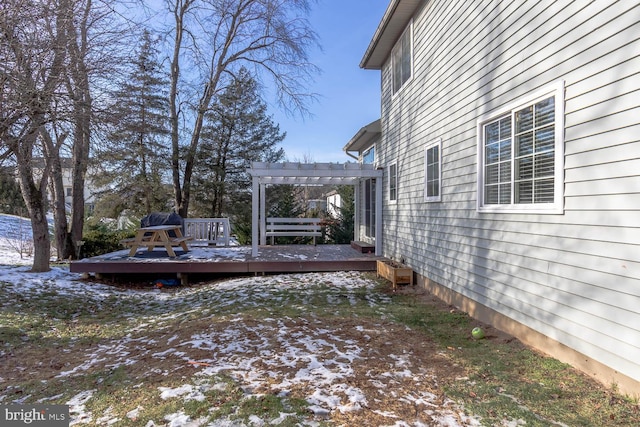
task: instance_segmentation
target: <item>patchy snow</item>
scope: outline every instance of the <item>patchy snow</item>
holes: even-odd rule
[[[86,411],[85,405],[92,397],[96,390],[88,390],[80,393],[65,403],[69,406],[69,411],[71,419],[70,422],[70,426],[80,424],[88,423],[92,421],[92,414]]]
[[[321,319],[311,320],[273,316],[251,323],[242,318],[230,318],[225,329],[193,333],[188,339],[169,333],[164,343],[166,350],[132,355],[131,347],[144,348],[153,344],[149,339],[126,336],[107,344],[97,345],[84,355],[84,362],[58,373],[58,377],[81,375],[100,363],[112,367],[141,363],[141,357],[192,363],[196,369],[191,383],[172,388],[159,386],[158,394],[161,399],[205,400],[205,391],[226,385],[201,381],[223,372],[240,383],[248,395],[267,388],[285,396],[293,389],[313,385],[314,389],[305,397],[311,411],[321,418],[326,418],[334,411],[346,414],[367,408],[374,396],[353,385],[354,364],[362,359],[368,350],[342,330],[326,328]],[[194,310],[206,308],[216,315],[213,307],[250,307],[260,298],[286,304],[281,291],[294,289],[304,298],[313,298],[317,283],[330,283],[334,290],[328,296],[329,301],[345,299],[355,305],[357,298],[364,298],[372,308],[385,303],[386,296],[380,294],[375,297],[354,293],[364,287],[373,288],[374,284],[362,280],[360,275],[346,272],[237,278],[215,283],[215,292],[208,291],[206,301],[195,298],[202,289],[198,287],[178,288],[173,292],[165,292],[155,289],[123,289],[80,280],[80,275],[71,273],[64,267],[53,267],[50,272],[38,274],[29,273],[31,258],[21,258],[14,242],[23,238],[14,233],[20,226],[20,219],[0,214],[0,284],[6,292],[18,291],[26,298],[35,298],[49,292],[79,296],[98,305],[115,300],[136,300],[142,308],[160,302],[169,309],[172,304],[183,304],[184,300],[193,296]],[[420,390],[417,379],[415,392],[397,398],[421,408],[438,425],[453,427],[481,425],[476,418],[466,416],[453,401],[437,404],[437,396]],[[390,356],[387,372],[367,375],[370,388],[384,393],[385,379],[410,381],[425,375],[422,367],[412,365],[404,354]],[[111,425],[119,421],[109,413],[92,414],[85,408],[96,390],[86,390],[69,399],[72,426],[96,421],[101,425]],[[163,426],[173,427],[206,426],[244,426],[236,421],[220,420],[208,424],[202,419],[192,419],[182,411],[166,416]],[[402,420],[392,411],[377,411],[379,415],[389,418],[389,426],[420,426],[419,422]],[[293,414],[281,413],[276,419],[265,420],[255,415],[250,418],[251,426],[278,425]],[[365,342],[377,331],[356,324],[353,329],[360,332]],[[144,332],[155,319],[139,322],[131,332]],[[249,248],[228,248],[228,257],[242,256]],[[143,408],[138,407],[125,415],[134,421]],[[192,360],[193,353],[207,356]],[[0,401],[8,403],[8,396],[0,396]],[[150,422],[145,427],[160,426]],[[166,310],[166,316],[171,316],[171,310]],[[266,339],[267,331],[273,338]]]

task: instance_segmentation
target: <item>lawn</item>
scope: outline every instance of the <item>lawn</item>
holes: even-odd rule
[[[232,278],[180,287],[157,289],[150,283],[124,287],[81,280],[61,267],[46,275],[29,274],[26,267],[0,267],[0,403],[50,403],[71,405],[72,425],[157,426],[481,426],[567,426],[640,425],[639,404],[595,382],[566,365],[524,347],[516,340],[482,324],[487,336],[477,341],[469,333],[478,322],[413,287],[404,286],[397,294],[390,291],[390,284],[367,274],[353,272]]]

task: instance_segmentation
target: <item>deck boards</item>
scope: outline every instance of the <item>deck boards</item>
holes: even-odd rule
[[[133,258],[128,256],[128,249],[72,262],[70,268],[70,272],[83,273],[108,273],[112,274],[145,273],[170,273],[183,274],[196,273],[200,274],[211,273],[269,273],[351,271],[376,271],[376,256],[372,254],[363,254],[346,245],[282,245],[278,246],[261,246],[257,257],[251,257],[251,246],[223,247],[193,247],[187,252],[176,250],[176,258],[170,258],[164,249],[158,248],[150,252],[142,247]]]

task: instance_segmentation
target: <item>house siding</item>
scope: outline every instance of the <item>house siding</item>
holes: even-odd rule
[[[376,148],[381,167],[398,162],[398,201],[389,204],[388,178],[384,180],[383,240],[385,256],[404,261],[420,274],[640,382],[640,119],[640,6],[637,2],[517,1],[470,2],[431,0],[418,9],[413,19],[414,67],[412,78],[398,93],[392,95],[390,63],[382,67],[382,140]],[[560,80],[565,82],[564,209],[562,214],[478,213],[477,208],[477,118],[502,108]],[[424,202],[424,146],[436,138],[442,139],[442,203]]]

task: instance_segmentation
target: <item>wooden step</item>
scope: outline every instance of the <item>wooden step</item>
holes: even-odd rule
[[[362,253],[374,253],[375,251],[375,246],[376,245],[361,241],[352,241],[351,243],[351,247],[356,250]]]

